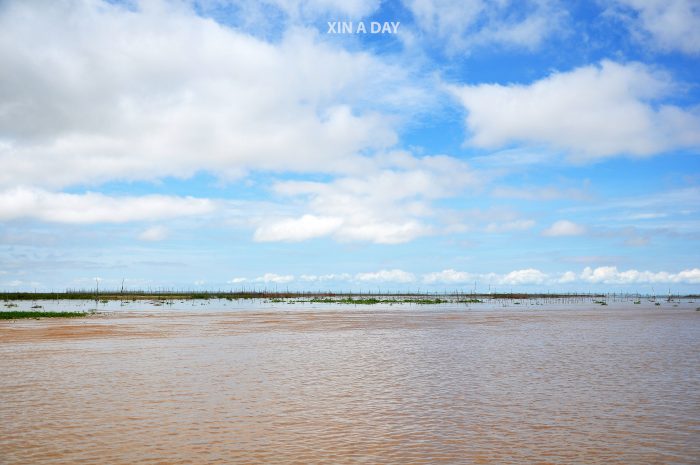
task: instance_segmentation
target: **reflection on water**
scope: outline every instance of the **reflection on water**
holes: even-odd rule
[[[697,463],[700,459],[700,313],[691,308],[591,307],[572,310],[505,309],[478,312],[450,309],[342,309],[192,313],[118,314],[81,319],[1,322],[0,330],[0,463],[440,463]]]

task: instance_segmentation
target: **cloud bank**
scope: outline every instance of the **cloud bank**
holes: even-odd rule
[[[616,0],[612,2],[604,2],[611,14],[623,20],[627,25],[634,38],[641,42],[650,44],[659,51],[678,51],[695,55],[700,53],[700,4],[693,0]]]
[[[30,219],[56,223],[77,224],[106,223],[122,223],[136,221],[150,221],[205,214],[215,211],[216,203],[208,199],[158,195],[132,196],[110,196],[99,193],[90,192],[83,194],[55,193],[35,188],[19,187],[0,191],[0,221]],[[151,229],[143,233],[141,239],[148,240],[156,240],[163,235],[161,230]]]
[[[33,2],[11,2],[0,9],[0,129],[0,187],[22,184],[54,189],[79,184],[94,185],[113,180],[151,180],[171,176],[185,178],[204,170],[224,179],[238,178],[251,170],[307,172],[343,172],[354,168],[365,152],[388,147],[397,141],[392,117],[381,112],[421,103],[421,91],[409,85],[406,69],[392,66],[366,52],[350,52],[321,43],[312,31],[290,28],[279,43],[269,43],[195,14],[184,2],[137,2],[132,10],[124,5],[91,1],[69,0],[38,5]]]
[[[405,4],[411,12],[420,31],[426,36],[426,40],[440,40],[449,53],[468,52],[479,47],[498,45],[508,47],[533,50],[539,47],[546,38],[562,28],[565,17],[564,10],[554,0],[527,0],[523,1],[499,0],[406,0]]]
[[[403,243],[436,232],[433,220],[436,212],[433,204],[435,200],[460,195],[466,188],[476,186],[481,182],[467,164],[450,157],[436,156],[417,158],[405,153],[395,153],[382,158],[362,176],[345,176],[329,182],[285,181],[275,184],[274,191],[284,198],[301,199],[304,203],[303,208],[309,212],[298,217],[273,219],[265,222],[256,229],[254,239],[261,242],[278,241],[294,242],[321,237],[330,237],[339,241],[365,241],[383,244]]]
[[[660,104],[659,100],[675,91],[677,86],[668,75],[642,63],[622,64],[606,60],[597,65],[584,66],[568,72],[558,72],[528,85],[514,84],[483,84],[451,87],[452,91],[467,111],[466,126],[470,134],[467,143],[481,148],[498,148],[513,143],[523,143],[568,153],[572,158],[582,160],[598,159],[615,155],[646,156],[683,148],[700,147],[700,114],[697,109],[690,109],[668,104]]]
[[[435,286],[459,286],[471,289],[476,285],[479,291],[484,292],[487,284],[492,291],[499,286],[555,286],[565,284],[613,284],[617,285],[652,284],[700,284],[700,268],[685,269],[676,273],[664,271],[641,271],[633,269],[621,271],[615,266],[605,266],[595,268],[585,267],[581,272],[567,271],[563,273],[546,273],[534,268],[527,268],[504,273],[474,273],[450,269],[418,275],[399,269],[385,269],[373,272],[363,272],[354,274],[344,273],[335,273],[323,275],[281,275],[269,273],[253,278],[240,277],[229,280],[231,284],[246,283],[319,283],[330,282],[355,284],[360,286],[370,283],[385,283],[401,285],[414,285],[423,284]]]

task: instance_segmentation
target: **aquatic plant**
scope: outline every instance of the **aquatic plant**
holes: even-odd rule
[[[57,312],[35,311],[23,311],[0,311],[0,320],[24,319],[37,318],[67,318],[82,317],[90,314],[87,312]]]

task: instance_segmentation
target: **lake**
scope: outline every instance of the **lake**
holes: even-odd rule
[[[102,313],[84,318],[1,321],[0,331],[0,464],[264,463],[474,463],[697,464],[700,460],[700,314],[694,301],[666,304],[619,302],[608,305],[545,303],[538,305],[409,305],[352,306],[328,304],[212,301],[203,306],[189,302],[155,308],[147,303],[107,304]],[[87,303],[43,303],[42,307],[76,307]]]

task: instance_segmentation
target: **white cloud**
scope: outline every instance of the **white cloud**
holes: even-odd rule
[[[395,244],[408,242],[418,237],[430,234],[433,230],[428,226],[424,225],[416,221],[410,221],[400,222],[402,223],[382,222],[376,222],[372,224],[364,225],[355,225],[344,228],[338,233],[337,238],[342,241],[368,241],[383,244]]]
[[[593,269],[587,266],[578,277],[582,281],[592,283],[617,284],[652,283],[686,283],[695,284],[700,283],[700,269],[696,268],[685,270],[678,273],[672,273],[664,271],[657,272],[645,271],[640,271],[633,269],[619,272],[616,266],[605,266]]]
[[[327,20],[344,20],[364,17],[375,11],[379,6],[381,0],[265,0],[262,2],[255,0],[251,2],[244,2],[255,4],[264,3],[273,4],[282,10],[293,19],[314,18],[321,18]]]
[[[694,269],[684,270],[678,273],[673,276],[675,282],[698,283],[700,283],[700,268],[692,268]]]
[[[700,187],[686,187],[665,191],[660,191],[629,197],[607,198],[603,202],[566,208],[560,211],[568,216],[575,216],[596,214],[599,225],[593,233],[601,237],[623,238],[629,246],[643,246],[653,241],[665,241],[675,237],[694,238],[700,230],[700,225],[695,216],[698,212],[697,201],[700,196]]]
[[[459,271],[451,269],[424,274],[422,278],[423,282],[427,284],[445,284],[468,283],[479,282],[500,285],[520,285],[543,284],[549,281],[550,276],[537,269],[529,268],[528,269],[516,270],[505,274],[489,273],[474,273]]]
[[[296,242],[318,237],[325,236],[337,230],[342,225],[342,219],[335,217],[321,217],[307,214],[297,219],[285,219],[261,226],[257,228],[254,234],[254,239],[259,242],[278,241],[285,241]]]
[[[206,16],[216,17],[221,14],[222,6],[226,7],[226,20],[256,36],[273,35],[278,34],[283,27],[298,27],[310,23],[314,23],[325,26],[325,21],[331,21],[359,19],[375,12],[380,5],[380,0],[188,0],[197,5],[197,10],[202,12]]]
[[[548,279],[548,275],[536,269],[530,268],[510,272],[498,280],[498,284],[510,285],[533,284],[543,284]]]
[[[695,284],[700,283],[700,268],[694,268],[674,273],[663,271],[656,272],[635,270],[619,271],[615,266],[604,266],[596,268],[586,267],[580,274],[573,271],[567,271],[559,275],[548,273],[532,268],[517,270],[505,274],[491,273],[479,274],[449,269],[438,272],[427,273],[422,276],[422,281],[427,284],[470,284],[476,281],[482,283],[486,282],[496,285],[545,285],[587,283],[591,284],[637,284],[660,283],[674,283]]]
[[[398,269],[393,269],[391,270],[382,270],[375,272],[358,273],[355,277],[356,280],[366,282],[383,282],[406,283],[414,282],[416,279],[414,274]]]
[[[451,269],[447,269],[442,271],[429,273],[423,275],[423,282],[428,284],[441,283],[447,284],[454,283],[466,283],[474,280],[476,275],[470,273],[458,271]]]
[[[162,226],[153,226],[146,229],[141,233],[139,234],[138,238],[143,241],[160,241],[165,239],[168,235],[168,229]]]
[[[217,204],[209,199],[156,195],[114,197],[92,192],[80,194],[56,193],[34,188],[19,187],[0,191],[0,221],[19,219],[36,219],[49,222],[81,224],[96,223],[121,223],[133,221],[147,221],[206,214],[215,210]]]
[[[527,268],[504,273],[474,273],[449,269],[426,273],[421,276],[421,282],[430,285],[472,285],[476,282],[481,290],[487,282],[491,286],[555,286],[559,284],[577,285],[584,284],[652,284],[656,283],[679,284],[700,284],[700,268],[692,268],[675,273],[664,271],[639,271],[634,269],[620,271],[614,266],[602,266],[596,268],[586,267],[579,273],[568,271],[560,274],[544,272],[534,268]],[[322,275],[301,275],[298,280],[304,282],[347,282],[361,285],[378,282],[409,284],[419,281],[415,274],[399,269],[358,273],[353,275],[348,273],[334,273]],[[255,278],[234,278],[228,283],[237,284],[245,282],[282,284],[297,280],[294,275],[280,275],[272,273]]]
[[[643,220],[663,218],[669,215],[666,213],[660,213],[642,212],[644,213],[630,214],[623,218],[629,220]]]
[[[674,84],[669,76],[639,63],[621,64],[603,60],[599,65],[584,66],[569,72],[557,73],[528,85],[483,84],[450,87],[467,110],[466,125],[471,134],[468,143],[479,147],[496,148],[514,142],[545,146],[567,152],[574,158],[583,159],[597,158],[621,154],[645,156],[681,148],[700,146],[700,114],[695,111],[657,102],[673,90]]]
[[[577,281],[577,274],[571,271],[566,271],[568,272],[563,273],[558,280],[559,283],[571,283]]]
[[[437,39],[443,41],[447,50],[452,53],[471,50],[476,47],[496,44],[520,48],[535,49],[550,35],[562,28],[565,14],[556,1],[546,0],[528,0],[524,1],[500,0],[405,0],[404,2],[413,14],[416,23],[429,39]]]
[[[366,241],[385,244],[403,243],[434,232],[436,228],[429,222],[435,211],[431,202],[437,199],[457,195],[467,187],[481,183],[466,164],[451,157],[439,156],[416,158],[404,153],[394,153],[374,160],[374,165],[366,165],[364,174],[341,177],[329,182],[311,182],[289,181],[277,183],[274,187],[276,193],[284,197],[303,198],[306,202],[305,209],[312,212],[295,218],[280,218],[260,225],[254,234],[257,241],[297,241],[317,237],[328,236],[340,241]]]
[[[542,231],[542,235],[551,237],[570,236],[575,236],[585,234],[586,230],[584,227],[571,221],[567,220],[559,220],[554,223],[548,228]]]
[[[416,280],[414,274],[397,269],[390,270],[382,270],[375,272],[368,272],[358,273],[354,275],[347,273],[335,273],[320,275],[314,275],[304,274],[298,277],[299,281],[306,282],[326,282],[330,281],[343,282],[381,282],[410,283]],[[274,283],[281,284],[296,281],[297,279],[294,275],[282,275],[274,273],[266,273],[263,275],[252,279],[241,277],[234,278],[228,282],[233,284],[237,284],[245,282],[262,283]]]
[[[332,274],[318,275],[309,275],[305,274],[300,276],[300,281],[310,282],[333,281],[348,281],[352,280],[352,275],[345,273],[338,273],[340,274],[330,273]]]
[[[265,273],[265,274],[252,280],[254,282],[256,282],[282,284],[291,282],[295,279],[294,275],[281,275],[273,273]]]
[[[8,2],[0,10],[0,139],[0,186],[29,185],[56,188],[78,184],[97,184],[111,180],[157,179],[168,176],[187,177],[204,170],[224,178],[234,178],[256,169],[326,172],[347,171],[357,164],[363,154],[392,145],[397,139],[392,118],[378,113],[385,110],[398,115],[398,108],[421,104],[423,92],[409,85],[408,69],[389,65],[365,52],[347,52],[319,42],[316,32],[294,28],[273,45],[199,16],[179,2],[141,2],[131,10],[120,4],[76,0],[65,3]]]
[[[633,35],[639,40],[650,43],[658,49],[666,51],[679,51],[691,54],[700,54],[700,4],[695,0],[615,0],[612,5],[606,2],[609,7],[608,11],[614,15],[623,19],[628,25]]]

